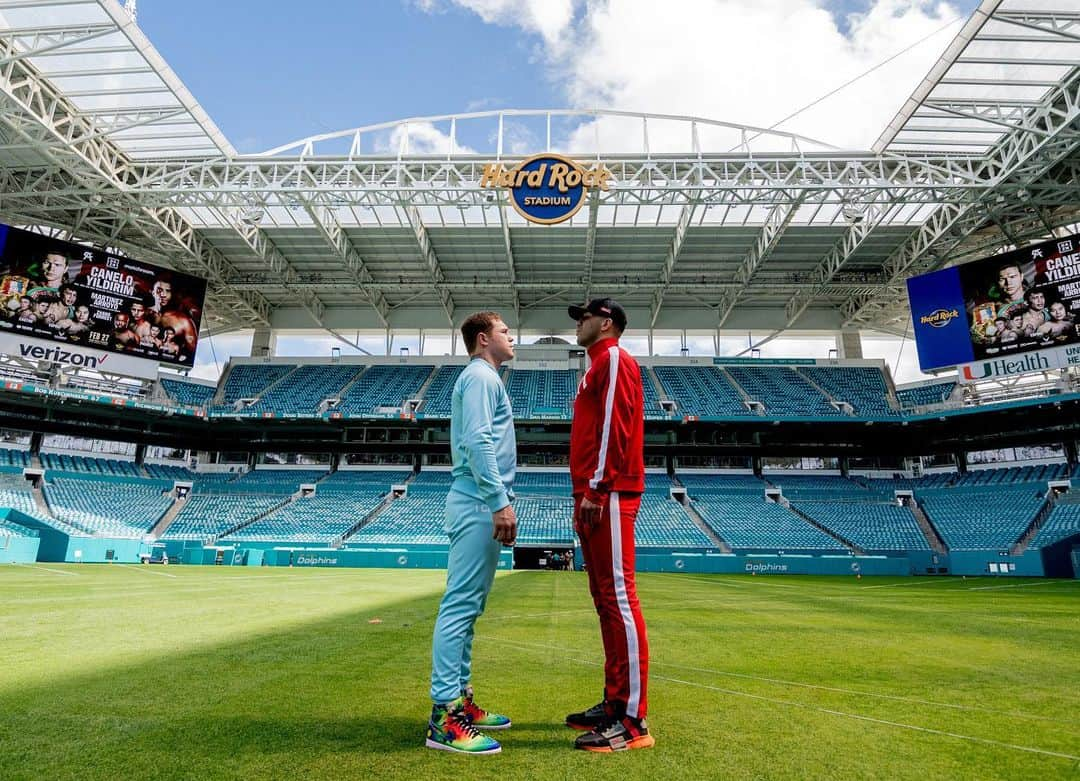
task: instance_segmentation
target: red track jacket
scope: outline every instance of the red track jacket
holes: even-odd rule
[[[644,427],[643,389],[639,365],[612,337],[598,341],[588,349],[591,365],[579,385],[575,401],[571,434],[570,467],[574,496],[583,495],[595,504],[603,504],[610,492],[644,493],[643,431]]]

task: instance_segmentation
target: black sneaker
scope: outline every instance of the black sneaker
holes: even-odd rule
[[[619,714],[620,709],[617,704],[604,700],[584,711],[570,714],[565,718],[565,724],[573,729],[584,730],[593,730],[606,723]]]
[[[579,736],[575,741],[575,748],[594,752],[607,753],[652,747],[656,741],[649,733],[645,719],[636,719],[629,717],[622,718],[612,718],[592,731]]]

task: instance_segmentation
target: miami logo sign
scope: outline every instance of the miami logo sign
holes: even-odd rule
[[[552,153],[545,153],[528,158],[510,169],[500,163],[490,163],[484,166],[480,184],[481,189],[505,188],[509,190],[511,203],[517,212],[530,222],[548,225],[556,224],[571,219],[584,204],[587,190],[593,188],[608,191],[612,172],[601,162],[587,169],[572,159]]]

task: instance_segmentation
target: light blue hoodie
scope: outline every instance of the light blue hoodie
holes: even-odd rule
[[[516,443],[511,403],[503,383],[494,367],[482,358],[473,358],[455,383],[452,394],[451,435],[453,490],[482,501],[494,512],[507,506],[513,498],[512,487],[516,470]]]

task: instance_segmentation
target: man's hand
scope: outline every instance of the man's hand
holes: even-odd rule
[[[517,530],[517,522],[516,515],[511,505],[507,506],[493,513],[493,519],[494,531],[493,538],[499,541],[505,546],[513,546],[516,540]]]
[[[583,526],[593,526],[600,518],[602,506],[591,502],[588,498],[583,496],[578,509],[578,522]]]

